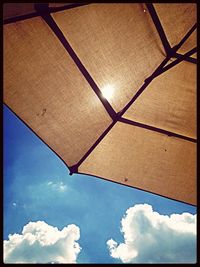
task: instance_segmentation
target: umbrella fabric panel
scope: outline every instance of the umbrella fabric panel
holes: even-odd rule
[[[192,138],[196,138],[196,65],[188,62],[184,61],[157,77],[149,84],[147,88],[137,100],[131,106],[124,115],[125,118],[138,122],[146,124]]]
[[[151,74],[164,58],[164,50],[158,34],[150,16],[146,9],[144,13],[144,6],[141,4],[91,4],[79,8],[53,13],[51,14],[59,27],[88,71],[95,81],[102,92],[105,90],[111,91],[111,97],[108,97],[108,100],[116,111],[120,111],[130,100],[143,83],[146,78]]]
[[[61,7],[73,4],[75,3],[49,3],[49,7],[51,8],[52,7]]]
[[[95,175],[113,181],[149,191],[167,197],[192,204],[196,204],[196,146],[194,143],[172,137],[130,125],[118,122],[111,130],[103,140],[79,167],[79,172]]]
[[[76,66],[60,42],[44,21],[39,17],[19,22],[8,24],[4,26],[4,102],[40,137],[66,162],[68,166],[75,164],[86,152],[98,138],[111,122],[110,118],[102,104]]]
[[[161,22],[163,26],[164,30],[171,45],[172,46],[176,45],[197,21],[197,12],[196,5],[194,2],[193,4],[189,3],[167,3],[163,4],[159,3],[155,3],[154,6]],[[184,45],[180,48],[178,52],[183,53],[184,53],[196,46],[196,33],[193,33],[192,35]]]
[[[27,4],[21,3],[4,3],[3,10],[3,18],[6,19],[18,16],[26,15],[31,13],[35,13],[36,12],[34,7],[34,3],[25,3]]]

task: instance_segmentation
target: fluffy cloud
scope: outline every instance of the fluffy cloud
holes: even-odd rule
[[[9,235],[9,240],[4,240],[4,263],[47,263],[51,262],[64,263],[75,263],[78,255],[81,249],[80,245],[76,242],[80,237],[80,228],[73,224],[64,227],[61,231],[57,228],[49,225],[43,221],[39,221],[35,222],[30,222],[26,225],[23,228],[22,234],[17,234]]]
[[[124,236],[124,243],[119,244],[112,239],[107,241],[107,245],[111,256],[120,260],[125,263],[181,263],[196,263],[196,216],[189,213],[173,214],[169,216],[165,215],[161,215],[153,210],[151,205],[145,204],[140,204],[132,207],[127,210],[125,215],[122,219],[121,224],[121,231]]]

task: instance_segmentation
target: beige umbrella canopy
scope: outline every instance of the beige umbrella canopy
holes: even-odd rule
[[[190,204],[196,205],[196,44],[196,4],[188,3],[166,4],[140,4],[136,3],[116,4],[23,4],[4,4],[4,103],[32,129],[67,165],[71,174],[76,173],[88,174],[144,190]]]

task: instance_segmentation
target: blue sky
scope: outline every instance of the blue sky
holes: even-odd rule
[[[74,174],[73,176],[69,176],[69,171],[62,161],[29,129],[4,105],[3,121],[4,159],[4,204],[4,240],[8,240],[8,234],[12,235],[15,233],[21,234],[24,226],[31,222],[43,221],[47,224],[56,227],[60,230],[67,225],[73,224],[79,227],[80,231],[80,239],[77,241],[82,249],[77,258],[77,262],[84,263],[121,263],[123,257],[116,258],[110,255],[110,252],[106,244],[108,240],[112,239],[119,244],[124,242],[124,237],[120,230],[122,218],[130,207],[134,207],[137,204],[148,204],[152,206],[153,210],[162,215],[170,215],[176,213],[180,214],[184,212],[192,214],[196,214],[196,209],[195,207],[139,190],[103,180],[91,176]],[[127,217],[133,218],[134,208],[127,213]]]

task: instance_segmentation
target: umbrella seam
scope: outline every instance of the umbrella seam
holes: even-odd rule
[[[197,64],[197,59],[192,57],[186,57],[184,60],[190,63]],[[184,54],[176,53],[175,53],[173,57],[178,58]]]

